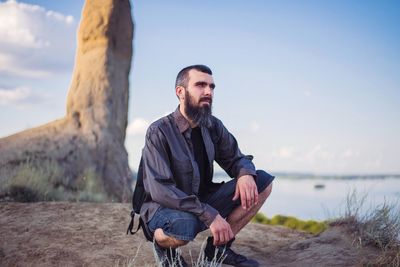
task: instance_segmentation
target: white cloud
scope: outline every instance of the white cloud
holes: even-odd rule
[[[22,64],[18,63],[18,57],[14,55],[10,54],[4,54],[0,53],[0,74],[3,73],[9,75],[15,75],[34,78],[39,78],[48,76],[51,73],[49,72],[50,71],[31,68],[27,68]]]
[[[280,148],[278,153],[279,157],[284,158],[292,158],[293,156],[293,148],[291,147],[282,147]]]
[[[75,41],[75,33],[77,24],[72,16],[66,15],[46,9],[39,6],[22,3],[12,0],[0,3],[0,75],[2,74],[30,77],[40,77],[62,70],[71,69],[74,57]]]
[[[33,101],[37,102],[38,100],[42,100],[46,97],[44,96],[34,92],[28,87],[16,87],[18,88],[10,89],[4,89],[0,88],[0,106],[6,106],[21,105],[33,102]]]
[[[130,135],[144,135],[150,123],[146,120],[142,118],[136,118],[128,125],[127,130],[127,134]]]
[[[258,132],[260,130],[260,126],[258,122],[254,121],[252,121],[250,125],[250,128],[252,132]]]
[[[312,148],[306,153],[304,158],[306,162],[313,163],[318,163],[326,161],[331,160],[336,156],[321,145],[319,144]]]
[[[68,15],[66,16],[60,13],[56,12],[49,10],[51,11],[47,11],[46,14],[47,17],[52,18],[61,22],[65,22],[67,24],[72,24],[74,22],[74,18],[70,15]]]
[[[349,158],[357,157],[359,156],[359,152],[358,151],[354,151],[351,149],[347,149],[341,154],[342,158],[348,159]]]

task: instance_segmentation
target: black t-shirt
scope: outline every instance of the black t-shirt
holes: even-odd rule
[[[194,151],[194,156],[199,168],[200,176],[199,197],[201,198],[206,196],[208,192],[208,187],[211,182],[209,163],[204,143],[202,136],[200,127],[192,128],[191,137],[192,142]]]

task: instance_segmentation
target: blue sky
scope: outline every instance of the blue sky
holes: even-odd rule
[[[135,169],[138,163],[147,125],[157,118],[174,110],[178,103],[174,93],[174,82],[177,72],[185,66],[197,63],[209,65],[213,69],[216,86],[213,112],[236,137],[243,152],[254,155],[256,166],[272,172],[279,171],[347,174],[400,173],[400,74],[400,2],[395,1],[158,1],[132,1],[135,29],[133,66],[130,77],[129,127],[126,143],[131,165]],[[65,112],[65,100],[71,77],[76,43],[75,34],[79,21],[83,1],[11,1],[0,3],[0,137],[62,117]]]

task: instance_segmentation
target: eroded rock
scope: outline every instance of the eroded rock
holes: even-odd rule
[[[132,173],[128,165],[128,156],[124,144],[127,121],[129,86],[128,76],[131,68],[133,25],[129,0],[87,0],[83,9],[82,18],[78,32],[78,44],[73,75],[67,98],[67,112],[65,117],[47,124],[34,128],[0,139],[0,160],[1,176],[3,180],[15,177],[18,167],[28,163],[37,166],[50,162],[58,168],[58,180],[54,182],[53,186],[65,189],[79,190],[80,180],[93,179],[107,194],[107,200],[118,201],[126,201],[130,198]]]

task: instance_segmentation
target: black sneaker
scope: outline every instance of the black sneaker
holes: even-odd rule
[[[223,258],[222,263],[225,264],[230,265],[238,267],[258,267],[259,263],[253,259],[249,259],[242,255],[236,253],[230,248],[232,243],[236,239],[233,239],[224,246],[217,246],[217,247],[213,245],[213,237],[208,237],[206,246],[205,251],[205,255],[208,261],[212,261],[214,257],[218,261]]]
[[[183,267],[188,267],[188,265],[180,253],[181,252],[177,252],[176,249],[172,248],[164,248],[158,245],[156,241],[153,242],[155,252],[156,252],[160,265],[164,267],[174,266]]]

